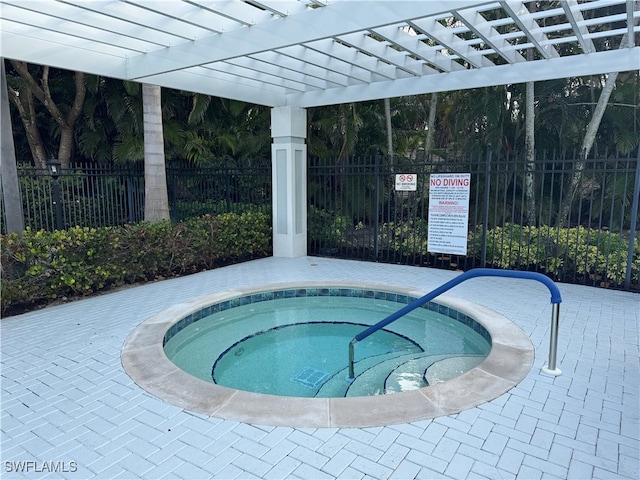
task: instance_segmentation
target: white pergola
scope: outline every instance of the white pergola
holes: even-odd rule
[[[306,107],[489,86],[640,69],[640,13],[637,0],[546,1],[538,12],[531,1],[421,0],[0,0],[0,57],[227,98],[273,107],[272,116],[274,195],[274,255],[295,256],[306,254]]]

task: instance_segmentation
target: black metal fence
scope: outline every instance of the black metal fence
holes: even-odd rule
[[[188,218],[205,214],[217,214],[225,212],[240,213],[250,211],[259,211],[267,213],[271,212],[271,165],[270,159],[259,159],[239,165],[229,161],[213,167],[196,167],[185,164],[172,164],[167,169],[167,178],[171,218],[175,222]]]
[[[46,170],[25,166],[17,168],[23,202],[23,211],[26,228],[50,230],[74,226],[89,227],[110,226],[143,221],[144,215],[144,170],[142,165],[112,166],[79,165],[63,170],[59,178],[55,181]],[[263,160],[251,166],[236,166],[227,162],[219,166],[200,167],[174,163],[166,168],[171,218],[175,222],[198,215],[228,212],[260,211],[269,212],[271,208],[271,169],[268,161]],[[4,232],[4,204],[2,204],[2,231]],[[59,204],[60,208],[58,217],[56,208]]]
[[[62,170],[60,176],[55,180],[49,175],[47,170],[26,166],[18,166],[18,176],[23,203],[23,211],[25,227],[49,230],[74,226],[91,227],[108,226],[142,221],[144,210],[144,174],[142,166],[129,165],[120,167],[83,165]],[[3,232],[5,231],[3,210]]]
[[[478,267],[486,267],[538,271],[564,282],[639,290],[640,254],[640,235],[638,231],[638,192],[640,188],[640,168],[637,156],[606,152],[581,162],[578,158],[541,152],[532,164],[515,154],[495,159],[490,151],[476,156],[454,159],[434,156],[423,162],[398,161],[391,163],[381,157],[338,165],[325,165],[313,161],[309,167],[309,254],[462,270]],[[467,255],[428,252],[429,177],[435,173],[471,173]],[[402,173],[415,175],[417,179],[416,191],[395,191],[395,176]],[[582,172],[572,196],[568,190],[576,171]]]
[[[638,211],[640,172],[638,156],[606,152],[583,161],[574,157],[540,153],[532,165],[517,155],[495,158],[490,151],[473,156],[456,159],[433,156],[426,161],[389,161],[381,156],[360,162],[310,161],[308,171],[308,251],[310,255],[335,257],[463,270],[481,266],[542,272],[559,281],[640,291],[640,239]],[[144,214],[144,174],[142,165],[117,167],[76,166],[63,172],[59,179],[59,199],[55,198],[54,180],[44,171],[25,166],[18,169],[26,225],[35,230],[74,226],[98,227],[142,221]],[[172,164],[166,169],[172,221],[179,221],[196,215],[251,211],[271,212],[271,169],[269,159],[240,166],[228,161],[212,168]],[[429,177],[435,173],[471,173],[467,255],[428,252]],[[416,191],[395,191],[395,174],[412,173],[417,177]],[[568,195],[568,186],[577,171],[581,173],[574,196]],[[61,218],[56,218],[56,205],[61,205]],[[565,210],[562,202],[570,199]]]

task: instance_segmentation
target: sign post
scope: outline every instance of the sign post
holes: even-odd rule
[[[449,174],[432,174],[430,178],[428,228],[428,252],[463,255],[467,255],[468,219],[469,215],[470,173],[453,173]]]

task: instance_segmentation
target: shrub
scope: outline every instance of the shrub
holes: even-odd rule
[[[352,223],[348,217],[339,215],[332,212],[317,208],[313,205],[310,205],[308,211],[308,236],[310,242],[316,242],[324,248],[338,248],[344,246],[347,240],[346,235],[348,225]]]
[[[380,226],[379,245],[384,248],[396,251],[402,255],[427,255],[427,250],[428,228],[427,222],[419,218],[414,221],[412,226],[406,222],[395,223],[393,222],[385,223]]]
[[[259,213],[230,214],[215,216],[206,215],[174,225],[166,221],[151,224],[147,222],[119,227],[86,228],[78,227],[52,232],[28,229],[23,233],[22,238],[15,234],[1,236],[2,314],[15,312],[44,304],[63,297],[87,295],[126,283],[146,281],[191,273],[238,261],[270,255],[271,248],[271,233],[270,216]]]
[[[506,224],[502,227],[496,227],[487,232],[487,257],[494,266],[505,269],[526,270],[541,270],[560,280],[571,279],[577,276],[585,277],[594,283],[604,286],[623,284],[626,276],[626,258],[629,240],[622,235],[608,231],[582,227],[562,228],[547,226],[534,227]],[[633,257],[631,278],[637,284],[640,276],[640,242],[636,237],[633,248]],[[480,258],[481,233],[477,232],[470,244],[469,255]]]
[[[239,213],[260,211],[263,212],[268,212],[272,209],[270,204],[258,205],[251,203],[234,202],[229,204],[224,200],[184,201],[177,201],[176,208],[179,218],[188,218],[206,215],[207,214],[221,214],[227,212]]]

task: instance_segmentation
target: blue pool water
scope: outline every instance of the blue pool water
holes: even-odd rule
[[[170,329],[165,336],[165,353],[178,367],[199,378],[232,388],[274,395],[308,397],[336,397],[374,395],[416,389],[460,375],[481,363],[490,351],[490,339],[484,328],[468,317],[448,308],[433,304],[420,308],[355,345],[355,380],[347,379],[349,342],[356,334],[401,308],[414,299],[399,295],[352,289],[297,289],[292,291],[272,292],[244,297],[208,307]]]

